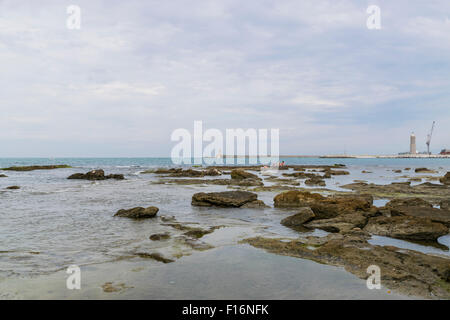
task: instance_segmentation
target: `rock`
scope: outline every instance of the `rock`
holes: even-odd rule
[[[238,180],[247,179],[252,179],[259,180],[260,178],[256,175],[245,171],[241,169],[235,169],[231,171],[231,178],[234,179]]]
[[[274,197],[274,206],[278,208],[286,208],[303,207],[307,207],[311,204],[325,199],[326,198],[317,193],[312,193],[304,191],[288,191],[279,194]]]
[[[360,172],[362,173],[373,173],[370,171],[363,170],[363,171]]]
[[[163,233],[159,234],[154,234],[149,237],[150,240],[155,241],[159,241],[166,240],[170,239],[170,234],[168,233]]]
[[[197,206],[205,206],[209,207],[213,206],[224,207],[240,207],[247,203],[257,200],[257,194],[245,191],[224,191],[226,192],[198,193],[194,194],[192,198],[192,205]]]
[[[397,198],[388,202],[385,206],[388,207],[411,206],[418,207],[423,207],[432,208],[433,206],[432,204],[420,198]]]
[[[402,170],[393,170],[395,174],[396,173],[402,173]]]
[[[159,168],[153,171],[148,170],[147,172],[151,173],[160,174],[168,174],[180,172],[184,169],[181,168]]]
[[[319,177],[316,177],[312,178],[305,180],[305,184],[315,186],[313,185],[322,186],[326,186],[326,184],[324,180],[323,180]]]
[[[328,175],[348,175],[351,174],[347,171],[341,170],[335,170],[327,169],[323,172],[330,174]]]
[[[440,203],[440,209],[446,210],[450,210],[450,200],[442,200]]]
[[[443,177],[439,180],[442,184],[449,185],[450,185],[450,172],[447,172],[444,177]]]
[[[207,176],[217,176],[222,175],[222,172],[215,168],[211,168],[207,170],[206,169],[205,174]]]
[[[279,194],[274,197],[274,206],[279,208],[302,207],[310,207],[316,216],[317,219],[324,219],[333,218],[341,214],[350,213],[354,213],[358,211],[369,211],[372,207],[372,202],[364,197],[358,196],[353,197],[349,196],[335,197],[324,197],[319,194],[301,191],[289,191]]]
[[[434,170],[433,170],[426,168],[416,168],[415,171],[417,173],[438,173]]]
[[[10,187],[6,187],[6,189],[11,190],[15,190],[20,189],[20,186],[8,186]]]
[[[2,174],[0,174],[0,178],[3,178],[8,177],[6,175]]]
[[[288,241],[281,239],[266,238],[258,237],[247,239],[243,241],[257,248],[264,249],[275,254],[291,256],[314,261],[320,263],[343,267],[348,271],[362,279],[368,279],[367,268],[371,265],[378,265],[381,270],[381,282],[383,286],[408,295],[430,298],[450,299],[449,280],[449,274],[450,266],[448,258],[441,257],[424,254],[416,251],[388,246],[379,246],[369,244],[364,234],[360,235],[356,231],[345,235],[339,234],[331,234],[325,237],[309,237],[303,240],[299,239]]]
[[[136,255],[142,258],[151,259],[164,263],[169,263],[174,262],[174,260],[166,258],[159,253],[143,253],[138,252]]]
[[[321,177],[316,174],[312,173],[306,173],[302,171],[297,171],[299,172],[287,173],[283,173],[282,175],[286,177],[293,177],[301,179],[314,178],[319,177]]]
[[[71,166],[65,165],[36,165],[34,166],[15,166],[7,168],[3,168],[0,170],[17,171],[24,171],[43,170],[47,170],[63,168],[71,168]]]
[[[183,170],[175,172],[171,174],[170,173],[170,177],[203,177],[206,175],[204,171],[195,170],[191,169],[186,169],[188,170]]]
[[[115,174],[105,175],[104,170],[100,169],[96,170],[93,170],[86,173],[85,174],[81,173],[77,173],[73,174],[66,179],[75,179],[94,180],[101,180],[112,179],[123,180],[124,176],[121,174]]]
[[[253,208],[257,209],[266,208],[270,208],[269,206],[265,204],[262,200],[255,200],[250,202],[249,202],[241,206],[241,208]]]
[[[244,186],[262,186],[265,184],[259,179],[254,179],[248,178],[246,179],[231,179],[229,184],[231,185]]]
[[[304,208],[300,208],[299,212],[282,220],[281,219],[281,224],[288,227],[299,227],[303,226],[303,224],[308,222],[314,219],[315,215],[312,210],[308,207],[302,207]]]
[[[159,210],[157,207],[151,206],[153,207],[142,208],[144,207],[137,207],[130,209],[122,209],[117,212],[114,216],[131,218],[135,219],[152,218],[156,216]]]
[[[122,291],[134,287],[129,287],[127,286],[123,283],[118,283],[117,285],[113,285],[113,283],[111,282],[106,282],[106,283],[102,285],[102,288],[105,293],[120,292]]]
[[[203,237],[204,235],[209,234],[213,232],[217,229],[221,228],[223,226],[213,226],[208,229],[194,228],[186,227],[191,230],[184,233],[184,235],[192,238],[199,239]]]
[[[104,177],[107,179],[113,179],[120,180],[124,180],[124,175],[122,174],[111,174]]]
[[[353,214],[347,214],[341,215],[335,218],[327,219],[314,220],[306,224],[305,223],[305,227],[310,228],[315,228],[334,233],[342,232],[349,232],[355,228],[362,228],[366,225],[367,221],[367,217],[359,213],[355,213]]]
[[[450,211],[448,210],[435,208],[431,207],[411,206],[398,206],[392,207],[390,209],[391,216],[408,216],[428,218],[432,221],[435,222],[441,223],[449,227],[450,227]]]
[[[427,218],[408,216],[399,216],[387,217],[379,216],[381,217],[370,218],[364,229],[364,231],[377,235],[409,240],[430,241],[434,241],[441,236],[448,234],[449,229],[442,224],[433,222]]]
[[[358,194],[370,194],[377,198],[382,199],[405,198],[418,197],[433,203],[439,203],[441,200],[450,198],[450,189],[448,186],[441,184],[435,184],[427,182],[420,184],[411,186],[410,184],[393,183],[385,185],[379,185],[371,183],[370,184],[364,183],[355,183],[342,185],[341,188],[353,190]]]

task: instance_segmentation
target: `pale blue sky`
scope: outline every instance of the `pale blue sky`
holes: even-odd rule
[[[432,152],[450,146],[450,2],[446,0],[346,1],[257,0],[127,1],[0,1],[0,157],[33,156],[168,156],[175,143],[170,141],[170,134],[177,128],[193,129],[193,120],[202,120],[205,128],[280,128],[280,154],[321,154],[346,152],[355,154],[394,153],[408,150],[409,133],[416,131],[418,150],[426,150],[425,139],[433,120],[437,121]],[[68,30],[66,7],[72,3],[81,7],[81,30]],[[366,8],[373,3],[381,8],[381,30],[368,30]]]

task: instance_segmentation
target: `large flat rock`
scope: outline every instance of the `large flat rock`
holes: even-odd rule
[[[224,191],[226,192],[198,193],[194,194],[192,198],[192,205],[197,206],[204,206],[211,207],[209,206],[228,207],[240,207],[244,205],[253,201],[257,200],[257,194],[245,191]]]

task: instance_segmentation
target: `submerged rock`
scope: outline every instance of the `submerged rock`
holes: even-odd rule
[[[86,173],[85,174],[81,173],[77,173],[73,174],[66,179],[75,179],[94,180],[103,180],[110,179],[123,180],[124,176],[121,174],[115,174],[105,175],[104,170],[100,169],[96,170],[93,170]]]
[[[364,231],[377,235],[401,239],[411,240],[434,241],[441,236],[448,234],[449,228],[440,223],[433,222],[427,218],[408,216],[397,216],[389,217],[379,216],[381,217],[370,218],[364,229]]]
[[[247,203],[257,200],[257,194],[245,191],[224,191],[226,192],[198,193],[194,194],[192,198],[192,205],[197,206],[204,206],[209,207],[213,206],[224,207],[240,207]]]
[[[142,258],[155,260],[159,262],[165,263],[169,263],[174,262],[174,260],[166,258],[159,253],[143,253],[139,252],[135,254]]]
[[[170,239],[170,234],[168,233],[162,233],[158,234],[152,234],[149,238],[150,240],[155,241],[159,241],[166,240]]]
[[[159,209],[156,207],[152,206],[145,208],[141,207],[137,207],[130,209],[122,209],[117,212],[114,216],[131,218],[135,219],[152,218],[156,216]]]

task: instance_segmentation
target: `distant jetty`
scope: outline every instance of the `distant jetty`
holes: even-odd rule
[[[402,154],[400,155],[327,155],[319,156],[319,158],[351,158],[362,159],[369,158],[367,159],[376,158],[428,158],[450,158],[450,155],[434,154],[428,155],[430,154]]]

